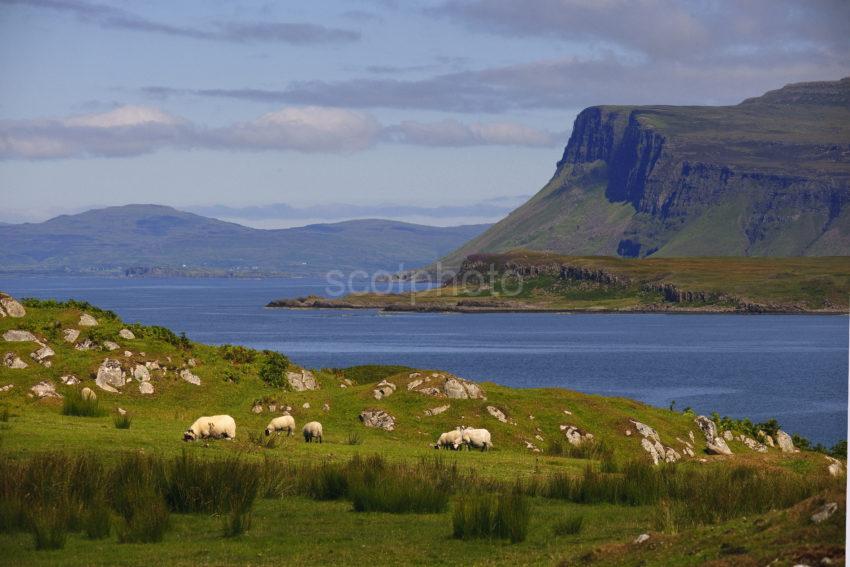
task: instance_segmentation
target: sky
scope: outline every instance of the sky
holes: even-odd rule
[[[97,207],[137,203],[159,203],[267,229],[354,218],[382,217],[443,226],[497,220],[541,188],[555,170],[576,114],[584,107],[600,104],[731,104],[792,82],[838,79],[850,75],[850,3],[845,0],[497,0],[262,2],[211,0],[90,2],[81,0],[0,0],[0,222],[32,222]]]

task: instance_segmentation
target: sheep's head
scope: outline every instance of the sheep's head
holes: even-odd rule
[[[196,434],[190,429],[184,433],[183,438],[184,441],[194,441],[196,438]]]
[[[267,427],[265,430],[265,434],[266,436],[270,436],[272,431],[270,430],[272,429]]]

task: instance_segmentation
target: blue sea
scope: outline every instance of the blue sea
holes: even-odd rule
[[[327,293],[324,280],[184,278],[119,279],[75,277],[0,277],[0,289],[19,297],[80,299],[117,312],[124,319],[184,331],[194,340],[215,344],[228,343],[281,351],[300,364],[317,368],[372,363],[398,364],[446,370],[468,378],[523,388],[556,386],[602,395],[631,397],[658,406],[692,407],[699,413],[713,412],[760,421],[775,417],[786,429],[827,445],[846,438],[848,385],[848,316],[604,314],[471,314],[381,313],[376,311],[267,309],[263,306],[272,299]]]

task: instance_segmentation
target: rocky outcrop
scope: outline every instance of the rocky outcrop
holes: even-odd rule
[[[384,398],[388,397],[396,391],[396,385],[385,380],[382,380],[376,387],[373,391],[373,396],[376,400],[380,400]]]
[[[71,328],[72,329],[63,329],[63,338],[65,342],[72,343],[76,342],[80,334],[79,330]]]
[[[434,416],[442,413],[446,411],[450,408],[450,405],[443,405],[432,408],[428,409],[427,408],[424,412],[426,416]]]
[[[3,362],[4,366],[11,369],[22,369],[27,368],[28,364],[19,357],[13,353],[9,352],[4,355]]]
[[[68,385],[76,385],[80,383],[80,381],[75,375],[71,374],[68,374],[60,376],[60,380],[63,384]]]
[[[197,375],[193,373],[188,369],[182,369],[179,374],[180,378],[185,381],[191,384],[196,385],[201,385],[201,379]]]
[[[125,373],[122,368],[120,361],[107,358],[103,362],[98,369],[95,382],[97,386],[106,391],[116,393],[126,384],[126,380]]]
[[[486,399],[483,390],[474,382],[457,377],[441,373],[432,373],[427,376],[414,378],[407,386],[408,390],[435,397],[443,397],[451,399]]]
[[[4,293],[0,292],[0,317],[22,318],[26,315],[26,311],[23,305],[12,297]]]
[[[103,342],[103,348],[107,350],[108,351],[114,351],[120,349],[120,347],[117,343],[108,340]]]
[[[498,420],[503,423],[507,423],[507,417],[505,412],[495,406],[489,405],[485,408],[489,414]]]
[[[732,451],[728,446],[724,438],[718,435],[718,429],[716,425],[712,420],[705,416],[697,416],[694,421],[703,433],[706,441],[706,452],[710,454],[721,455],[733,455]]]
[[[133,378],[139,381],[150,381],[151,378],[149,369],[144,365],[140,364],[136,364],[134,367],[132,372]]]
[[[133,332],[128,329],[124,328],[119,331],[119,337],[126,340],[134,340],[135,336]]]
[[[37,342],[37,338],[31,332],[24,330],[7,330],[3,335],[3,339],[7,342]]]
[[[148,381],[143,381],[139,383],[139,390],[140,394],[146,395],[150,395],[154,394],[154,386]]]
[[[30,395],[38,399],[49,398],[63,398],[60,394],[56,392],[55,387],[50,381],[43,381],[30,388]]]
[[[86,351],[91,350],[98,347],[95,342],[88,338],[81,342],[75,345],[75,349],[81,351]]]
[[[739,435],[739,440],[746,446],[754,451],[764,453],[768,451],[767,446],[763,444],[758,442],[754,439],[743,435]]]
[[[286,375],[289,386],[291,390],[296,392],[312,390],[319,390],[319,385],[315,378],[314,374],[310,371],[306,369],[303,369],[299,372],[287,372]]]
[[[811,521],[816,524],[819,524],[829,519],[838,509],[838,504],[835,502],[829,502],[820,507],[816,511],[811,517]]]
[[[782,452],[791,453],[800,452],[794,445],[792,437],[788,434],[782,430],[778,430],[776,434],[776,441],[779,447]]]
[[[36,351],[30,354],[30,357],[38,363],[46,367],[51,367],[52,363],[50,359],[56,354],[50,347],[45,345]]]
[[[565,425],[563,424],[558,427],[563,433],[567,440],[570,444],[577,447],[580,446],[586,442],[593,440],[594,436],[590,433],[573,425]]]
[[[655,429],[650,426],[638,421],[632,419],[630,421],[642,438],[641,443],[642,448],[648,453],[655,466],[663,462],[669,463],[673,463],[678,461],[682,458],[681,453],[672,447],[666,446],[662,443],[659,435]]]
[[[374,409],[363,410],[359,415],[359,418],[363,425],[367,427],[377,428],[389,431],[393,431],[396,425],[395,418],[384,410]]]
[[[80,317],[78,325],[84,327],[92,327],[98,325],[98,321],[92,316],[86,313],[82,313]]]
[[[827,459],[829,463],[827,469],[830,475],[834,477],[839,477],[843,475],[845,471],[843,463],[840,460],[827,456]]]

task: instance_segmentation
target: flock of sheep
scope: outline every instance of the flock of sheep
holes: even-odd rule
[[[236,435],[236,423],[233,417],[226,415],[217,415],[213,416],[203,416],[197,419],[183,434],[183,441],[190,441],[207,438],[233,440]],[[487,429],[480,429],[460,427],[455,430],[442,433],[433,448],[442,449],[461,450],[464,446],[470,449],[474,448],[483,451],[492,448],[491,435]],[[286,432],[287,436],[293,436],[296,427],[294,418],[290,415],[284,415],[272,419],[264,430],[267,436],[277,432]],[[302,432],[305,442],[323,442],[323,428],[320,422],[312,421],[304,425]]]

